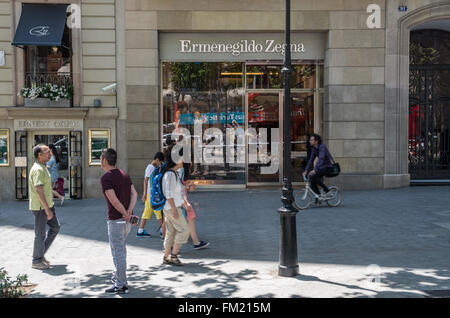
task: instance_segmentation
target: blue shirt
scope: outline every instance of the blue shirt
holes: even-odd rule
[[[312,147],[312,152],[308,163],[306,167],[305,171],[309,172],[311,169],[313,165],[315,158],[318,157],[314,170],[317,172],[318,171],[325,168],[332,167],[332,160],[328,150],[324,144],[320,144],[320,145]]]
[[[54,183],[58,181],[58,177],[59,177],[58,173],[58,169],[59,165],[56,161],[55,157],[52,155],[50,160],[48,161],[46,165],[51,177],[51,182]]]

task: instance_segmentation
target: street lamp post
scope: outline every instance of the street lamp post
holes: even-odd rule
[[[286,0],[286,17],[284,66],[282,70],[284,77],[284,84],[283,141],[283,184],[281,202],[282,200],[283,206],[277,210],[280,215],[280,246],[279,267],[278,276],[290,277],[297,276],[299,271],[297,248],[296,217],[297,210],[293,205],[294,200],[293,196],[291,172],[291,136],[290,132],[291,110],[290,84],[291,64],[290,39],[290,0]]]

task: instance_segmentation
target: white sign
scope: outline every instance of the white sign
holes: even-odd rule
[[[284,43],[277,43],[272,39],[265,40],[264,42],[258,42],[254,40],[243,40],[233,43],[196,43],[189,40],[179,40],[180,44],[180,53],[229,53],[234,56],[238,56],[242,53],[280,53],[284,56],[287,45]],[[290,51],[294,53],[305,53],[305,45],[302,43],[290,44]]]
[[[5,66],[6,62],[5,59],[5,51],[0,51],[0,66]]]
[[[39,129],[47,129],[70,130],[83,130],[83,120],[75,120],[53,119],[50,120],[42,119],[24,120],[14,120],[14,126],[15,130]]]
[[[27,157],[15,157],[15,167],[19,168],[22,167],[27,167]]]

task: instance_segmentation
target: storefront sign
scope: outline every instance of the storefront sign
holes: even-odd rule
[[[279,53],[284,56],[286,48],[286,44],[276,43],[274,39],[270,39],[263,42],[258,42],[255,40],[241,40],[235,43],[196,43],[189,40],[179,40],[180,44],[180,53],[228,53],[238,57],[242,53]],[[301,43],[291,44],[290,47],[292,53],[305,53],[305,44]]]
[[[34,119],[32,120],[14,120],[14,126],[15,130],[39,129],[49,129],[68,130],[72,130],[76,129],[81,131],[83,127],[83,120],[70,120],[52,119],[48,120],[42,119]]]
[[[200,62],[213,61],[222,61],[267,60],[282,60],[287,48],[284,39],[284,33],[161,33],[159,42],[161,60],[169,61],[196,61]],[[319,32],[292,32],[290,49],[292,55],[292,59],[325,59],[326,34]]]
[[[70,129],[68,130],[77,129],[83,129],[83,120],[76,120],[54,119],[36,119],[28,120],[24,119],[14,120],[14,130],[39,129]]]

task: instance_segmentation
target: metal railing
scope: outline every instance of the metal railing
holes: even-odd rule
[[[38,86],[43,85],[47,83],[55,84],[61,86],[69,86],[73,85],[73,80],[72,73],[68,72],[63,73],[58,71],[58,73],[54,72],[55,73],[25,73],[25,87],[30,88],[34,85]]]

